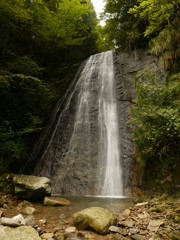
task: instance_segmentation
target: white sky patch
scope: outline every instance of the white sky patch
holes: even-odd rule
[[[91,1],[93,4],[98,17],[99,18],[101,12],[103,12],[103,9],[105,5],[105,1],[103,0],[91,0]]]
[[[97,14],[97,17],[100,18],[100,15],[103,11],[105,4],[105,0],[91,0],[91,1],[94,6],[95,10]],[[100,21],[100,25],[104,26],[105,25],[105,21],[101,20],[103,21]]]

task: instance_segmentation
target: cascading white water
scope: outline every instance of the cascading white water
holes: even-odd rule
[[[57,123],[52,134],[48,145],[35,169],[35,174],[50,177],[53,184],[53,193],[64,195],[85,195],[89,194],[111,196],[119,196],[123,195],[123,188],[121,168],[119,128],[118,124],[116,95],[113,60],[113,53],[110,51],[103,53],[94,55],[90,57],[81,73],[73,90],[67,99],[64,109],[58,118]]]
[[[100,68],[99,77],[98,75],[99,85],[101,86],[99,94],[99,113],[98,117],[100,138],[99,143],[99,160],[98,158],[100,169],[103,165],[105,166],[104,170],[104,174],[102,174],[101,185],[101,194],[103,195],[118,196],[123,195],[122,177],[120,157],[121,156],[120,147],[119,129],[118,125],[117,110],[117,103],[115,93],[115,81],[114,74],[113,57],[112,52],[105,52],[102,57],[102,63]]]

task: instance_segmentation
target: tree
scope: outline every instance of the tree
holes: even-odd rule
[[[0,108],[0,164],[7,169],[0,169],[0,171],[17,171],[27,160],[35,143],[34,139],[37,139],[48,118],[48,115],[53,105],[65,92],[69,83],[72,79],[81,61],[97,51],[95,27],[97,22],[95,13],[90,0],[83,1],[79,0],[38,0],[34,1],[30,0],[0,0],[0,97],[1,101]]]
[[[160,80],[157,76],[147,71],[142,71],[137,74],[135,78],[135,84],[137,92],[137,97],[132,108],[130,113],[131,117],[130,122],[134,125],[133,138],[137,149],[138,155],[138,159],[141,163],[146,164],[146,162],[155,160],[161,163],[171,164],[177,162],[179,154],[179,149],[178,147],[180,134],[180,102],[179,98],[180,90],[180,74],[173,74],[167,78],[166,84]]]
[[[119,47],[125,50],[131,50],[139,46],[143,47],[147,42],[146,38],[144,38],[143,34],[146,24],[146,22],[139,19],[136,19],[133,15],[129,13],[129,9],[133,7],[137,2],[137,0],[118,0],[116,1],[112,0],[108,0],[105,7],[104,16],[106,18],[106,22],[105,31],[109,36],[109,41],[113,42],[116,47]]]
[[[129,10],[129,13],[131,13],[138,18],[148,22],[147,26],[144,33],[144,36],[150,38],[150,45],[152,53],[162,57],[164,61],[166,67],[172,66],[174,63],[174,69],[178,70],[177,61],[180,57],[180,27],[179,23],[180,13],[180,4],[179,0],[138,0],[138,4]]]

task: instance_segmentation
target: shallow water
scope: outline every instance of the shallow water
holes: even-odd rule
[[[65,198],[71,201],[72,205],[70,206],[59,206],[61,207],[53,206],[45,206],[39,203],[34,204],[34,205],[37,210],[36,215],[38,215],[38,218],[44,218],[49,219],[54,218],[54,220],[58,218],[58,220],[62,216],[64,216],[64,218],[70,218],[74,215],[73,214],[79,211],[89,207],[101,207],[106,209],[110,211],[114,214],[117,215],[121,213],[124,209],[128,208],[133,205],[133,199],[129,198],[117,198],[92,197],[86,196],[88,197],[77,196],[79,197],[69,197],[63,196],[63,198]]]
[[[133,199],[129,198],[122,198],[114,197],[116,198],[108,197],[97,197],[87,196],[71,197],[61,196],[67,199],[73,204],[70,206],[45,206],[41,203],[33,203],[34,208],[35,206],[36,211],[34,214],[35,219],[34,226],[39,226],[42,230],[46,232],[50,232],[55,234],[60,235],[65,233],[65,229],[73,225],[73,214],[79,211],[89,207],[101,207],[111,211],[114,215],[118,216],[124,210],[134,205],[133,203]],[[88,234],[89,238],[96,240],[107,240],[106,236],[102,236],[92,231],[89,230],[85,231],[80,231]],[[18,207],[13,207],[5,210],[5,217],[12,217],[22,212],[16,208]],[[44,224],[40,223],[39,219],[46,219],[47,222]],[[28,216],[23,214],[24,218]]]

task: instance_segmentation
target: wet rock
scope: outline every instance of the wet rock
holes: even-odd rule
[[[122,221],[118,222],[118,226],[119,225],[126,227],[129,227],[130,228],[134,226],[134,221],[130,219],[131,220]]]
[[[141,202],[143,203],[138,203],[134,206],[137,207],[143,207],[149,204],[148,202]]]
[[[25,221],[26,225],[30,226],[34,226],[35,224],[35,217],[33,216],[29,216],[25,218]]]
[[[37,222],[41,225],[43,225],[47,223],[47,220],[45,219],[41,219]]]
[[[156,232],[159,228],[160,226],[164,224],[164,221],[160,220],[151,220],[149,223],[148,227],[147,228],[148,230],[152,232]]]
[[[87,231],[80,231],[77,233],[77,237],[78,237],[83,240],[85,239],[94,240],[95,238],[92,233],[93,232]]]
[[[64,240],[64,234],[62,233],[56,233],[54,237],[55,237],[56,240]]]
[[[5,203],[3,206],[3,208],[8,209],[12,208],[11,207],[8,203]]]
[[[45,232],[39,227],[36,228],[36,229],[39,234],[40,235],[41,235]]]
[[[89,227],[90,227],[100,234],[104,234],[108,233],[108,230],[110,226],[115,224],[116,223],[116,219],[112,213],[105,209],[98,207],[92,207],[83,210],[73,215],[73,219],[75,227],[79,230],[83,230],[88,228]]]
[[[126,240],[126,238],[121,235],[116,233],[117,234],[110,234],[108,238],[108,240]]]
[[[127,231],[131,234],[136,234],[140,232],[140,230],[139,229],[131,228]]]
[[[126,229],[114,226],[112,226],[109,228],[109,232],[113,232],[118,233],[124,236],[128,235],[127,230]]]
[[[32,203],[29,202],[25,200],[23,201],[22,202],[18,204],[17,209],[20,210],[21,210],[27,207],[32,207]]]
[[[43,199],[46,195],[50,195],[51,191],[51,182],[49,178],[44,177],[40,177],[28,175],[15,175],[12,180],[15,190],[15,194],[20,198],[32,201],[35,201]]]
[[[78,230],[74,227],[69,227],[65,229],[65,232],[72,233],[76,233],[77,231]]]
[[[144,219],[151,217],[150,216],[147,212],[143,212],[143,213],[136,215],[139,217],[137,218]]]
[[[134,240],[146,240],[148,239],[143,236],[138,234],[134,234],[136,235],[132,235],[131,238]]]
[[[41,240],[42,239],[46,239],[53,238],[54,234],[52,233],[44,233],[40,235]]]
[[[27,226],[23,226],[15,228],[0,226],[0,240],[33,240],[41,240],[37,232],[34,228]]]
[[[70,235],[65,236],[64,240],[81,240],[81,239],[77,237],[77,236],[73,234],[68,234]]]
[[[26,225],[26,222],[24,218],[21,214],[18,215],[13,217],[12,219],[19,223],[21,225]]]
[[[27,208],[23,209],[23,213],[29,215],[33,215],[36,211],[36,209],[32,207],[25,207]]]
[[[17,221],[11,218],[2,217],[1,219],[0,217],[0,224],[5,226],[16,227],[21,226],[21,224]]]
[[[131,212],[129,209],[127,209],[123,211],[122,214],[123,217],[128,218]]]
[[[52,206],[70,206],[71,204],[72,203],[68,200],[63,198],[49,197],[45,197],[44,200],[43,204],[45,205]]]

